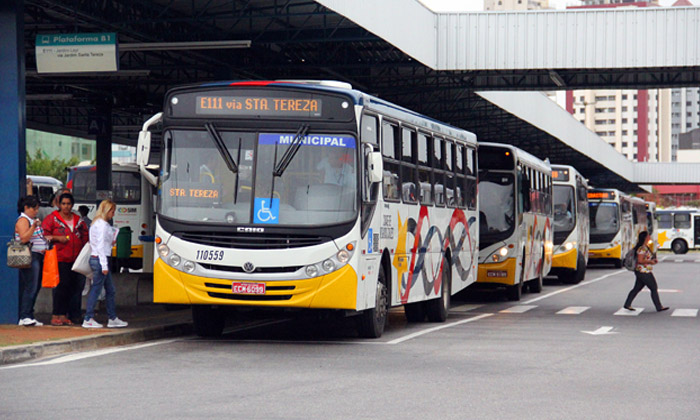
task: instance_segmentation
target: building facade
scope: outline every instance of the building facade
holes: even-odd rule
[[[517,11],[541,9],[545,9],[549,8],[549,0],[484,0],[484,10],[487,11]]]

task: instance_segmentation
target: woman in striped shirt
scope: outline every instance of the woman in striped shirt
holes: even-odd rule
[[[34,308],[36,299],[41,288],[41,278],[44,254],[47,248],[40,221],[36,218],[39,210],[39,201],[36,196],[27,196],[19,199],[18,206],[19,216],[15,225],[15,239],[23,243],[29,243],[31,247],[32,262],[30,268],[20,269],[19,298],[19,325],[28,326],[40,326],[44,324],[34,318]]]

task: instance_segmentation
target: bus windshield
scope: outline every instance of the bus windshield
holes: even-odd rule
[[[480,240],[483,245],[488,245],[508,238],[514,227],[514,194],[513,175],[509,174],[493,172],[482,172],[479,179],[480,219]]]
[[[590,231],[591,235],[596,234],[613,234],[617,233],[620,227],[618,204],[605,202],[589,202]]]
[[[326,225],[346,222],[355,218],[358,210],[356,149],[354,136],[326,134],[309,134],[301,138],[301,145],[297,153],[290,155],[286,170],[279,176],[274,176],[274,171],[294,140],[296,130],[285,133],[258,133],[226,131],[219,128],[219,135],[238,171],[230,170],[216,144],[205,130],[172,130],[165,134],[166,149],[160,207],[160,214],[180,221],[237,224],[269,224],[291,226]]]
[[[574,206],[574,190],[573,186],[555,185],[553,186],[554,202],[554,232],[571,232],[574,228],[576,224]]]

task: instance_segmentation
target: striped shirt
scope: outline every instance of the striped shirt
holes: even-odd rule
[[[44,236],[43,230],[40,224],[35,229],[29,241],[31,245],[31,251],[34,252],[43,253],[47,248],[47,242]],[[34,221],[34,220],[27,215],[23,211],[17,220],[24,218],[29,222],[30,229]],[[20,242],[20,235],[15,231],[15,240]]]

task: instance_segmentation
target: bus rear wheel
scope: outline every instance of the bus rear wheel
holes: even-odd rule
[[[192,308],[193,321],[195,333],[201,337],[217,337],[222,334],[225,323],[225,317],[222,311],[206,305],[194,305]]]
[[[451,266],[448,259],[444,257],[442,267],[442,281],[440,297],[426,302],[426,309],[427,317],[430,322],[445,322],[448,316],[451,296]]]
[[[388,288],[387,289],[383,266],[380,265],[376,288],[375,307],[362,312],[358,317],[357,323],[357,327],[359,335],[364,338],[379,338],[384,331],[387,320],[389,303]]]
[[[684,254],[688,252],[688,247],[685,241],[684,241],[680,239],[677,239],[673,241],[672,245],[672,249],[675,255],[676,254]]]

